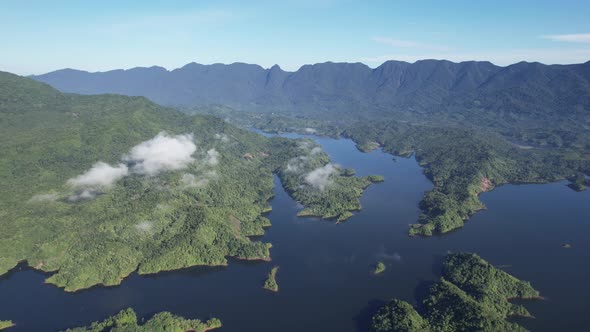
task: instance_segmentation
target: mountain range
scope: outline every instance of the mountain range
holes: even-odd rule
[[[205,65],[194,63],[172,70],[154,66],[92,73],[73,69],[64,69],[30,78],[47,83],[64,92],[83,94],[114,93],[135,96],[144,96],[157,103],[169,106],[189,107],[215,104],[228,106],[237,110],[256,111],[289,111],[306,112],[329,111],[377,111],[381,112],[400,111],[433,112],[458,108],[478,108],[533,115],[552,114],[585,115],[590,109],[590,62],[570,65],[550,65],[522,62],[503,67],[487,62],[470,61],[458,63],[442,60],[422,60],[414,63],[388,61],[373,69],[361,63],[335,63],[329,62],[303,66],[295,72],[284,71],[277,65],[267,69],[257,65],[241,63]]]

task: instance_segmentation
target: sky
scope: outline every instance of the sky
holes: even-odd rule
[[[64,68],[98,71],[156,65],[172,70],[192,61],[205,64],[243,62],[269,67],[278,63],[283,69],[294,71],[304,64],[323,62],[362,62],[374,68],[387,60],[399,60],[411,62],[422,59],[445,59],[453,61],[484,60],[500,65],[507,65],[521,61],[536,61],[548,64],[582,63],[590,60],[590,1],[516,1],[473,1],[329,0],[267,1],[158,1],[142,0],[60,1],[0,0],[0,70],[22,75],[39,74]]]

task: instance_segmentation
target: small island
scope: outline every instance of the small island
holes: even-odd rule
[[[376,275],[383,273],[386,269],[386,267],[384,263],[380,261],[376,263],[373,270],[373,274]]]
[[[524,306],[510,302],[511,299],[542,299],[538,292],[528,282],[520,280],[493,266],[475,254],[468,253],[448,254],[443,263],[442,275],[440,279],[431,286],[416,308],[409,303],[395,299],[384,305],[373,315],[370,325],[370,332],[385,332],[402,331],[411,332],[480,331],[488,332],[499,331],[526,331],[523,327],[506,319],[510,317],[522,317],[529,318],[533,317]]]
[[[587,188],[590,184],[590,180],[586,178],[587,177],[583,174],[577,174],[576,176],[569,178],[570,182],[568,185],[572,190],[579,192],[586,190]]]
[[[273,292],[278,292],[279,289],[278,284],[276,280],[276,275],[278,271],[279,267],[280,266],[276,266],[271,269],[271,270],[268,275],[267,278],[264,283],[263,288]]]
[[[0,330],[8,329],[9,328],[15,326],[15,325],[12,321],[8,320],[0,320]]]
[[[348,177],[353,176],[356,174],[356,170],[351,168],[347,168],[347,169],[342,170],[341,174]]]
[[[366,178],[372,183],[379,183],[384,181],[384,177],[380,175],[370,175]]]
[[[356,177],[354,169],[343,169],[339,166],[330,162],[330,158],[316,142],[301,139],[298,143],[300,155],[290,159],[279,168],[278,175],[285,189],[291,197],[304,206],[303,210],[299,211],[297,215],[301,217],[317,217],[342,222],[353,216],[353,211],[361,210],[360,197],[364,190],[375,182],[379,182],[382,177],[376,175],[361,177]]]
[[[218,318],[212,318],[204,322],[195,319],[193,320],[187,319],[174,315],[169,312],[161,312],[156,314],[148,320],[140,324],[137,316],[133,309],[129,308],[119,312],[115,315],[107,318],[101,322],[94,322],[88,326],[84,327],[78,327],[66,330],[66,332],[98,332],[121,331],[147,332],[156,331],[185,331],[204,332],[219,328],[223,325]]]
[[[572,247],[572,245],[568,243],[564,243],[563,245],[562,243],[562,248],[567,249],[573,248]]]

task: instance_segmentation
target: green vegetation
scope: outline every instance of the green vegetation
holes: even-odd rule
[[[457,96],[461,102],[444,105],[445,110],[424,109],[418,112],[411,108],[388,112],[377,109],[362,111],[339,112],[314,110],[273,113],[237,112],[225,108],[222,114],[236,123],[270,132],[282,132],[287,131],[306,133],[307,128],[312,127],[316,134],[334,137],[345,136],[355,141],[359,150],[369,152],[378,147],[391,154],[408,157],[413,154],[425,169],[425,173],[434,184],[434,188],[426,193],[420,205],[423,212],[419,219],[409,230],[409,234],[426,236],[445,233],[463,226],[466,220],[484,207],[477,195],[498,186],[511,183],[545,183],[569,178],[571,189],[582,191],[590,184],[585,175],[590,175],[590,134],[587,117],[583,111],[573,111],[569,114],[551,114],[551,110],[546,107],[527,110],[526,103],[521,103],[512,97],[502,100],[490,98],[485,101],[464,100],[462,96]],[[509,109],[503,109],[503,103],[515,106]]]
[[[570,178],[570,184],[568,184],[569,187],[574,190],[580,192],[586,190],[587,188],[590,184],[590,180],[585,177],[584,174],[578,174],[575,176]]]
[[[384,181],[384,177],[379,175],[369,175],[367,178],[370,182],[375,183],[383,182]]]
[[[172,314],[168,312],[164,312],[158,313],[148,320],[144,322],[140,323],[133,309],[129,308],[100,322],[95,322],[87,327],[79,327],[66,330],[68,332],[150,332],[154,331],[179,332],[191,331],[198,332],[203,332],[222,327],[221,320],[214,318],[210,319],[205,322],[198,320],[188,320]]]
[[[359,178],[351,175],[351,171],[342,169],[335,165],[331,164],[328,155],[315,143],[311,140],[301,140],[299,143],[300,155],[291,159],[278,173],[284,187],[294,199],[303,204],[305,208],[299,212],[298,216],[317,216],[328,219],[334,219],[338,222],[344,221],[353,215],[350,211],[361,210],[359,199],[364,189],[370,185],[377,176]]]
[[[405,157],[414,155],[425,170],[425,174],[434,184],[434,188],[425,195],[419,206],[423,212],[418,221],[408,230],[411,235],[429,236],[437,233],[441,234],[462,227],[467,219],[484,207],[478,197],[481,193],[506,183],[545,183],[570,178],[572,189],[583,190],[588,182],[584,174],[590,173],[590,156],[583,142],[590,146],[590,135],[563,136],[559,147],[536,140],[532,142],[529,136],[517,135],[519,129],[509,123],[495,123],[494,128],[476,127],[477,119],[459,120],[432,114],[432,118],[424,119],[410,118],[404,121],[383,119],[377,122],[368,113],[364,121],[347,120],[344,115],[335,122],[326,115],[315,115],[309,118],[298,116],[292,123],[304,126],[304,118],[313,121],[323,121],[323,126],[316,125],[318,134],[348,137],[355,141],[360,151],[368,152],[380,146],[385,152]],[[243,114],[236,118],[241,120],[245,118],[250,125],[272,131],[272,127],[264,115]],[[515,139],[535,146],[525,146],[513,143]],[[304,127],[299,127],[295,132],[304,132]]]
[[[399,331],[428,331],[432,332],[455,331],[526,331],[520,326],[505,319],[510,316],[532,317],[528,311],[523,306],[510,303],[509,299],[540,299],[539,293],[527,282],[522,281],[494,267],[475,254],[460,253],[448,255],[444,261],[441,279],[429,288],[428,292],[421,301],[418,312],[408,303],[397,300],[393,300],[378,310],[371,321],[371,330],[376,332]]]
[[[386,267],[384,263],[382,262],[377,262],[374,267],[373,272],[374,275],[377,275],[383,273],[386,269]]]
[[[428,321],[421,316],[412,305],[404,301],[395,299],[378,309],[377,314],[374,314],[371,320],[371,331],[378,332],[427,332],[431,331]]]
[[[354,169],[345,169],[342,171],[342,175],[347,176],[353,176],[357,173],[356,172]]]
[[[0,330],[8,329],[9,328],[15,325],[12,321],[8,320],[0,320]]]
[[[359,207],[358,196],[369,183],[367,179],[330,174],[325,191],[306,182],[306,173],[286,174],[289,161],[312,151],[302,150],[302,141],[265,137],[233,126],[211,116],[191,116],[153,104],[144,98],[112,95],[84,96],[63,94],[44,84],[6,73],[0,73],[0,218],[0,276],[22,261],[39,270],[53,272],[46,282],[74,291],[97,285],[116,285],[131,273],[149,274],[199,265],[227,265],[227,258],[270,260],[269,244],[251,240],[250,236],[263,234],[270,221],[261,215],[269,210],[268,200],[273,196],[273,173],[278,173],[294,197],[317,215],[329,217],[342,216]],[[137,146],[147,151],[156,139],[163,139],[194,148],[186,163],[177,163],[176,156],[163,161],[157,157],[171,148],[146,156],[150,161],[130,159]],[[304,168],[310,172],[329,163],[328,155],[315,149],[314,162]],[[99,179],[99,186],[79,188],[72,184],[88,182],[89,175]],[[114,181],[105,182],[105,178],[115,175]]]
[[[276,266],[271,269],[271,270],[268,275],[267,278],[264,283],[263,288],[273,292],[278,292],[279,289],[278,284],[276,280],[276,276],[279,269],[279,268],[280,267]]]
[[[418,223],[410,228],[410,235],[431,235],[435,233],[444,233],[463,226],[464,222],[477,211],[484,207],[478,198],[479,194],[506,183],[543,183],[564,178],[573,173],[590,170],[590,158],[586,153],[578,151],[563,151],[544,149],[533,149],[523,150],[495,135],[466,129],[403,124],[396,122],[383,122],[360,124],[343,132],[362,146],[366,142],[378,141],[390,154],[407,156],[414,152],[417,159],[425,169],[425,173],[434,184],[434,188],[426,193],[420,205],[423,212]]]

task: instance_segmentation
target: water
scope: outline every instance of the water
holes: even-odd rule
[[[419,213],[418,204],[424,192],[432,187],[413,158],[395,158],[380,151],[362,154],[351,141],[316,138],[337,164],[357,169],[357,175],[382,174],[386,182],[371,186],[362,197],[363,210],[344,223],[338,224],[313,218],[294,217],[300,207],[284,191],[276,178],[276,196],[272,201],[273,210],[269,215],[273,225],[262,239],[273,244],[271,263],[231,261],[226,268],[195,268],[149,276],[132,275],[116,288],[97,287],[77,293],[67,293],[43,282],[45,275],[27,268],[19,268],[0,279],[0,319],[12,319],[17,325],[13,331],[50,331],[91,323],[130,306],[143,318],[163,309],[189,318],[219,317],[224,325],[223,331],[365,331],[371,313],[383,301],[394,297],[413,302],[423,285],[437,278],[437,264],[447,251],[473,251],[518,277],[531,281],[548,300],[523,302],[538,319],[520,322],[533,331],[586,330],[590,324],[590,318],[585,314],[586,299],[590,297],[589,241],[586,234],[590,234],[590,192],[575,193],[562,182],[545,185],[504,186],[481,196],[488,208],[474,216],[463,229],[441,237],[411,238],[407,236],[408,224],[416,220]],[[260,288],[267,273],[273,265],[280,265],[277,281],[281,290],[275,295]],[[384,261],[388,268],[381,276],[371,276],[371,265],[379,260]],[[572,243],[572,249],[561,248],[562,243]]]

